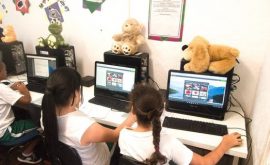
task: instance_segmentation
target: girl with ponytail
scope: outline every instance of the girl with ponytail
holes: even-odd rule
[[[160,118],[163,112],[164,108],[164,102],[162,97],[160,93],[155,89],[148,85],[144,85],[140,84],[135,86],[131,93],[130,97],[131,105],[131,111],[136,115],[137,119],[137,127],[133,129],[129,128],[125,128],[121,130],[118,142],[119,144],[121,154],[131,157],[135,159],[148,165],[169,164],[169,161],[172,161],[179,165],[198,164],[203,164],[201,165],[210,164],[216,164],[224,154],[227,150],[236,145],[240,145],[242,141],[240,137],[240,134],[236,133],[224,136],[222,141],[218,147],[214,150],[205,156],[201,156],[193,152],[184,145],[177,139],[163,131],[162,130]]]
[[[56,70],[51,74],[47,81],[46,90],[42,102],[42,107],[43,123],[45,136],[45,140],[49,155],[52,162],[54,165],[57,142],[60,141],[76,149],[81,158],[83,165],[109,165],[110,155],[107,145],[103,142],[112,142],[117,141],[120,130],[125,126],[130,126],[134,123],[136,119],[134,115],[130,114],[125,121],[114,130],[102,126],[94,121],[95,120],[87,116],[78,110],[82,98],[81,75],[75,70],[70,68],[64,67]]]

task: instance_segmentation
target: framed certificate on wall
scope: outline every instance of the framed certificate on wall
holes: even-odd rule
[[[148,39],[159,40],[173,41],[177,42],[182,40],[183,29],[184,17],[185,6],[186,0],[174,0],[166,1],[154,0],[150,0],[149,10],[148,35]]]

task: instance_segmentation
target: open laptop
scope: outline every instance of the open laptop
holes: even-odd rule
[[[122,66],[113,64],[109,64],[102,62],[96,61],[95,64],[95,79],[94,94],[94,98],[90,99],[89,102],[95,104],[104,106],[113,109],[125,112],[129,112],[129,107],[128,96],[137,80],[137,70],[135,67],[127,66]]]
[[[167,93],[166,98],[167,100],[166,107],[168,111],[179,113],[203,117],[212,119],[223,120],[227,107],[230,90],[232,76],[233,72],[225,75],[215,75],[211,73],[199,74],[188,72],[176,70],[170,70],[168,76]]]
[[[31,54],[26,54],[27,70],[27,82],[28,80],[27,88],[31,91],[42,93],[44,93],[46,85],[46,82],[51,72],[53,72],[57,67],[57,58],[54,56],[50,56]]]

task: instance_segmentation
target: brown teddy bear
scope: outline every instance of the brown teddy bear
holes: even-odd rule
[[[112,47],[112,52],[118,54],[133,55],[138,51],[139,46],[143,44],[144,42],[144,38],[141,34],[143,26],[135,19],[134,18],[130,18],[126,20],[122,26],[122,33],[120,34],[116,34],[112,37],[115,42]]]
[[[186,61],[190,61],[184,65],[184,70],[186,71],[190,71],[198,73],[200,73],[204,72],[208,70],[216,74],[224,74],[231,70],[236,64],[237,63],[237,59],[235,58],[239,57],[239,52],[237,49],[230,47],[222,45],[218,45],[210,44],[207,40],[200,36],[196,36],[189,44],[185,49],[183,45],[183,57]]]
[[[13,28],[14,27],[10,25],[6,25],[8,26],[4,27],[3,32],[4,37],[1,37],[1,40],[6,43],[10,43],[11,42],[16,41],[16,36],[15,32]]]

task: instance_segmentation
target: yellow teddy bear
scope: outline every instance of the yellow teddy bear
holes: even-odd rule
[[[4,26],[3,33],[4,37],[1,37],[2,42],[9,43],[15,41],[16,41],[16,36],[13,26],[9,25],[8,24],[5,28]]]

